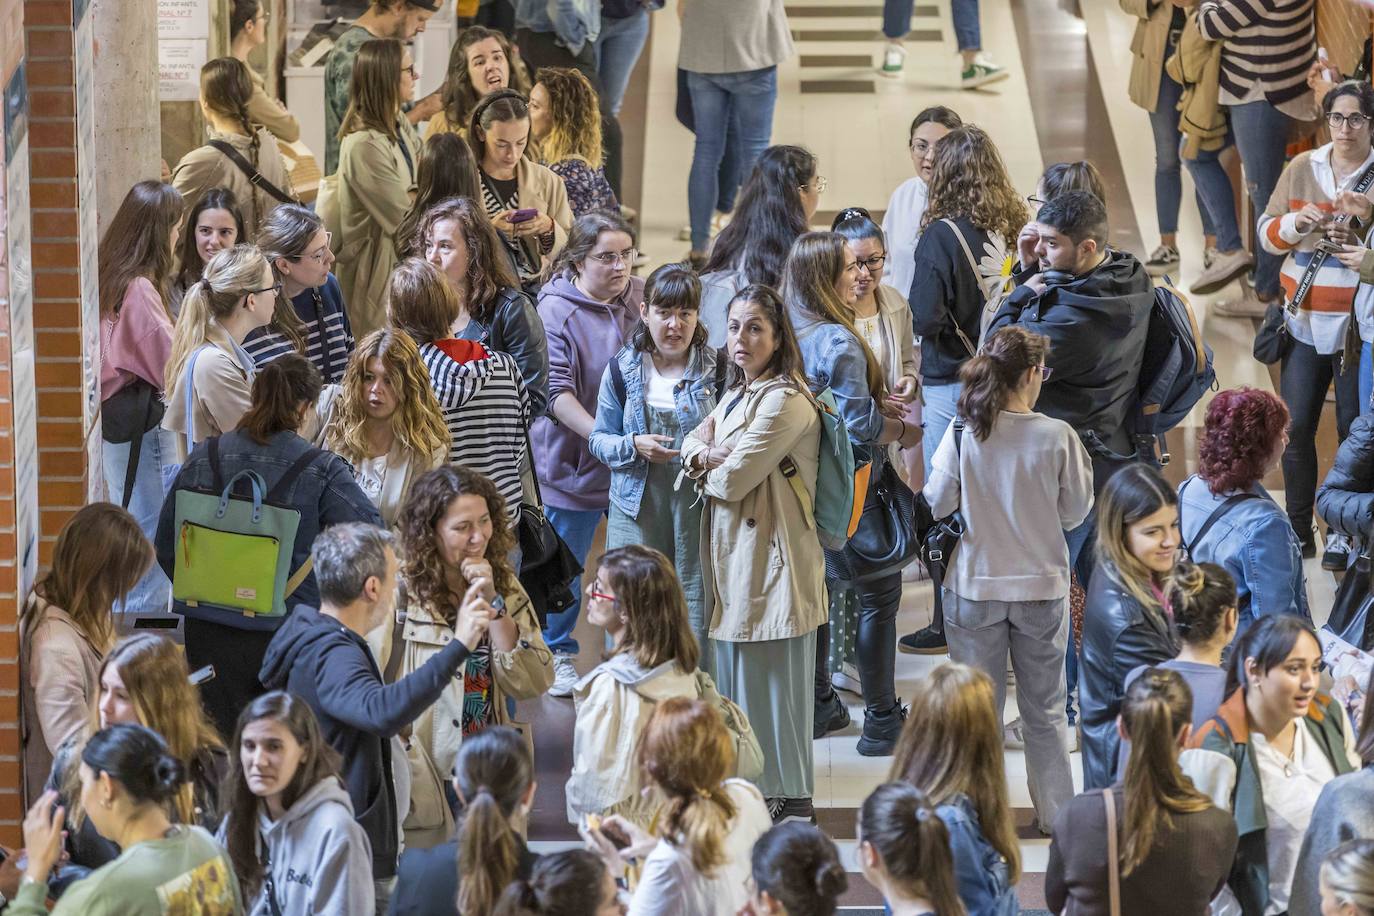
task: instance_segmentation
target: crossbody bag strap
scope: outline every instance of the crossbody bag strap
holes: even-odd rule
[[[962,231],[954,221],[946,218],[939,220],[948,225],[958,241],[966,257],[973,274],[975,282],[981,296],[983,293],[982,285],[978,280],[978,273],[977,262],[967,241]],[[951,320],[956,334],[968,352],[970,357],[975,357],[976,349],[972,342],[951,314]],[[984,304],[986,304],[987,297],[983,294]]]
[[[261,850],[261,863],[263,870],[264,895],[267,900],[272,916],[283,916],[283,912],[277,899],[275,883],[271,875],[271,864],[266,838],[259,834],[259,842]]]
[[[1318,248],[1313,254],[1304,271],[1293,295],[1284,308],[1289,316],[1296,317],[1297,313],[1315,281],[1318,273],[1328,257],[1328,251]],[[1361,176],[1354,188],[1354,194],[1365,194],[1374,183],[1374,165],[1371,165]],[[1349,214],[1341,213],[1335,216],[1334,222],[1344,223],[1349,221]]]
[[[223,140],[213,139],[207,143],[214,147],[234,163],[237,168],[247,176],[250,183],[282,203],[294,204],[299,202],[295,197],[283,191],[267,179],[246,159],[230,144]]]
[[[1184,545],[1185,550],[1191,554],[1191,550],[1202,542],[1213,525],[1239,504],[1250,499],[1260,499],[1261,497],[1253,493],[1246,492],[1234,494],[1226,499],[1210,513],[1190,543]]]
[[[148,424],[153,405],[153,387],[143,381],[139,390],[139,403],[142,409],[138,413],[144,418],[140,424],[141,431],[131,440],[126,465],[126,472],[122,490],[121,507],[127,509],[130,503],[135,485],[140,461],[143,441],[148,432]],[[137,380],[134,384],[139,384],[141,380]]]
[[[1104,788],[1101,793],[1105,810],[1108,853],[1108,876],[1109,910],[1110,916],[1120,916],[1120,866],[1117,827],[1117,814],[1112,789]]]

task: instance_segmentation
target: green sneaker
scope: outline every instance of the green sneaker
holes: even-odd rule
[[[906,51],[902,45],[895,43],[889,43],[884,53],[883,62],[878,72],[883,76],[891,78],[897,78],[901,76],[903,70]]]
[[[961,88],[966,89],[976,88],[1008,78],[1009,74],[1005,69],[983,58],[979,58],[961,72]]]

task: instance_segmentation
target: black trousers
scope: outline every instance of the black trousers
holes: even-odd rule
[[[569,49],[558,43],[556,35],[551,32],[537,32],[526,29],[517,29],[516,36],[519,52],[529,68],[531,79],[537,79],[537,70],[544,67],[576,68],[588,78],[601,100],[601,111],[605,175],[617,200],[623,200],[621,187],[623,138],[618,120],[609,113],[609,106],[604,99],[604,92],[596,66],[593,46],[586,44],[579,55],[573,55]]]
[[[1359,396],[1359,354],[1347,363],[1345,372],[1340,372],[1340,354],[1320,355],[1313,346],[1294,340],[1290,351],[1281,364],[1280,393],[1291,414],[1290,439],[1282,457],[1286,510],[1294,529],[1305,544],[1311,536],[1318,467],[1315,439],[1327,390],[1334,381],[1338,441],[1343,441],[1360,411]]]
[[[866,711],[875,715],[889,712],[896,704],[895,689],[896,619],[902,592],[902,578],[900,571],[854,587],[859,599],[859,613],[855,644],[855,656],[861,682]],[[828,699],[832,690],[828,661],[830,625],[826,623],[817,632],[815,695],[817,700]]]
[[[201,698],[207,712],[226,744],[232,740],[239,715],[251,702],[266,691],[259,681],[258,676],[266,651],[275,631],[244,630],[188,617],[182,622],[188,667],[193,672],[207,665],[213,665],[214,677],[200,685]]]

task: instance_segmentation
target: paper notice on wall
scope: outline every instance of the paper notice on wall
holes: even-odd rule
[[[209,39],[210,19],[209,0],[158,0],[158,36],[160,40],[177,39]]]
[[[207,60],[207,41],[203,39],[175,39],[159,41],[159,95],[161,101],[196,101],[199,97],[200,72]]]

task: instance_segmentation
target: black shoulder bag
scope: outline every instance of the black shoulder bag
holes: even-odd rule
[[[290,204],[299,204],[300,202],[296,197],[282,190],[268,180],[228,142],[222,140],[212,139],[208,143],[223,154],[243,172],[252,184],[280,202]]]
[[[917,499],[917,523],[920,557],[931,577],[937,601],[953,552],[965,530],[965,525],[961,511],[957,509],[948,516],[940,519],[934,518],[929,505],[922,492]],[[961,444],[964,427],[963,420],[955,419],[954,424],[954,442],[957,462],[961,455]]]
[[[525,433],[525,447],[534,494],[534,504],[522,499],[517,526],[517,536],[522,555],[518,577],[530,599],[540,626],[545,627],[548,613],[563,611],[573,604],[576,598],[571,584],[583,571],[582,565],[548,520],[544,510],[528,429]]]

